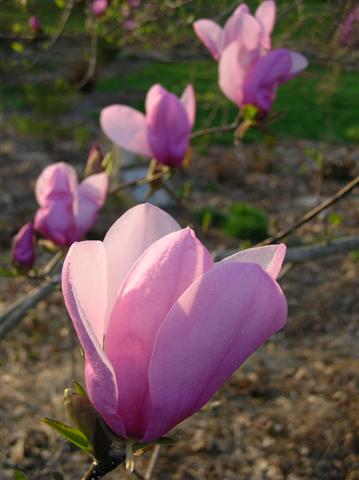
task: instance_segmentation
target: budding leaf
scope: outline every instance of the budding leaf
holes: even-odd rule
[[[83,433],[79,430],[54,419],[50,419],[45,417],[42,421],[66,439],[75,445],[88,454],[92,454],[92,450],[90,445],[87,439]]]

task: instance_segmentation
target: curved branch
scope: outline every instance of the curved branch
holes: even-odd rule
[[[15,327],[26,314],[28,310],[34,307],[42,300],[46,298],[60,281],[60,275],[55,275],[49,282],[48,280],[44,281],[36,288],[30,291],[27,295],[22,297],[10,305],[0,317],[0,338],[2,338],[11,330]]]
[[[58,31],[49,44],[46,49],[41,52],[41,54],[30,63],[27,68],[30,69],[45,60],[50,51],[54,48],[60,39],[66,27],[71,16],[72,11],[74,7],[78,0],[69,0],[65,7],[60,25]]]
[[[76,89],[80,89],[84,87],[93,77],[95,73],[97,62],[97,57],[98,41],[93,14],[91,13],[90,4],[89,6],[89,17],[90,39],[90,56],[87,70],[83,78],[75,86]]]
[[[315,217],[321,212],[341,199],[359,185],[359,175],[357,177],[335,193],[333,196],[321,203],[317,206],[308,212],[290,226],[287,228],[282,230],[273,236],[269,238],[258,244],[258,246],[262,246],[271,244],[276,242],[282,239],[295,230]]]

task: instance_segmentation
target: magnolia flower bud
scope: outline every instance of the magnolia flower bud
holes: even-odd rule
[[[41,23],[38,17],[34,15],[34,16],[29,17],[28,22],[28,24],[31,30],[36,34],[40,32],[41,30]]]
[[[111,443],[111,439],[107,436],[102,423],[98,414],[89,400],[85,392],[80,392],[75,389],[67,388],[64,392],[64,403],[73,424],[76,427],[84,434],[93,450],[95,458],[99,460],[104,457],[107,453]]]
[[[35,260],[35,238],[34,231],[32,223],[27,223],[21,228],[14,238],[13,242],[12,255],[14,262],[28,268],[31,268]]]
[[[104,15],[108,7],[108,0],[93,0],[90,7],[93,14],[95,16],[98,18]]]
[[[94,144],[91,148],[91,149],[88,156],[87,163],[85,169],[85,175],[88,176],[94,174],[103,172],[104,170],[102,166],[102,162],[104,157],[101,147],[97,144]]]

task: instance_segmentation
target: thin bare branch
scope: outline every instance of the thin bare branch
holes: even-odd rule
[[[44,299],[53,291],[55,287],[60,281],[60,275],[55,275],[52,279],[43,281],[40,285],[29,292],[10,305],[0,317],[0,338],[2,338],[11,330],[15,327],[31,308],[35,307],[40,301]]]
[[[95,23],[94,19],[94,15],[92,13],[90,6],[90,0],[88,3],[89,17],[90,43],[90,55],[88,63],[88,67],[86,72],[83,78],[75,86],[76,89],[80,89],[84,87],[94,76],[96,71],[97,59],[98,41]]]
[[[258,244],[258,246],[268,245],[276,242],[282,239],[304,224],[311,220],[324,210],[337,202],[353,190],[357,186],[359,185],[359,175],[357,177],[335,193],[335,194],[308,212],[290,226],[287,228],[282,230],[273,236],[269,238]]]
[[[349,236],[347,237],[339,238],[326,243],[322,243],[297,247],[291,247],[287,248],[287,252],[285,258],[286,262],[295,263],[300,263],[325,257],[336,254],[346,254],[359,248],[359,236]],[[234,250],[223,250],[215,253],[214,257],[217,262],[237,252]]]
[[[32,68],[46,59],[48,55],[51,51],[56,45],[62,36],[65,29],[71,16],[74,7],[76,3],[79,3],[78,0],[69,0],[65,7],[61,21],[57,32],[48,45],[46,49],[41,52],[41,54],[36,57],[26,68]]]
[[[166,171],[161,171],[161,172],[154,174],[153,175],[140,178],[121,183],[115,186],[110,190],[109,194],[112,195],[118,193],[118,192],[131,187],[144,185],[160,179],[164,177],[168,172]]]
[[[328,243],[324,243],[299,247],[292,247],[287,250],[286,261],[295,263],[300,262],[304,262],[321,258],[339,253],[343,254],[359,249],[359,236],[349,236],[349,237],[332,240]]]
[[[152,475],[158,459],[160,451],[161,446],[157,444],[158,445],[155,445],[151,458],[146,471],[145,473],[144,480],[150,480],[152,479]]]
[[[234,130],[238,127],[239,123],[237,121],[230,124],[216,127],[211,127],[200,130],[197,131],[192,133],[190,137],[191,140],[197,138],[201,136],[207,135],[215,133],[222,133]]]

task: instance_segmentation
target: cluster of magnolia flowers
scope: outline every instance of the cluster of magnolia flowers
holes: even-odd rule
[[[91,175],[79,184],[74,169],[62,162],[47,167],[36,182],[36,196],[39,207],[32,224],[26,224],[15,239],[14,256],[17,261],[33,265],[34,231],[60,246],[71,246],[64,261],[62,287],[66,305],[84,351],[86,388],[90,401],[109,428],[120,438],[152,443],[203,406],[231,374],[270,336],[283,327],[287,318],[286,300],[276,280],[285,256],[285,245],[273,245],[245,250],[216,263],[190,228],[182,229],[167,213],[149,204],[139,205],[129,210],[111,227],[103,241],[80,241],[95,223],[98,211],[105,201],[108,188],[108,175],[103,172]],[[195,31],[219,65],[219,84],[225,95],[241,109],[248,105],[254,105],[262,116],[267,114],[274,100],[277,86],[290,79],[306,66],[306,60],[299,54],[283,49],[271,50],[271,37],[275,16],[275,1],[264,0],[252,17],[246,4],[239,6],[222,29],[211,20],[200,20],[194,23]],[[145,105],[146,115],[126,105],[112,105],[101,111],[100,122],[103,132],[117,145],[169,167],[181,165],[188,149],[196,112],[195,92],[189,84],[180,99],[157,83],[148,92]]]
[[[251,105],[258,109],[258,116],[265,116],[269,111],[275,98],[278,85],[286,82],[306,68],[308,61],[300,54],[284,49],[271,50],[271,35],[275,19],[275,1],[265,0],[257,9],[255,16],[251,15],[246,4],[241,4],[227,21],[223,29],[211,20],[200,19],[194,23],[194,30],[219,65],[219,85],[223,93],[241,109]],[[180,99],[157,83],[148,92],[145,103],[146,115],[126,105],[112,105],[101,111],[101,127],[105,134],[116,144],[132,152],[156,159],[158,163],[170,166],[178,166],[183,162],[188,148],[191,130],[195,121],[196,103],[193,87],[189,84]]]

